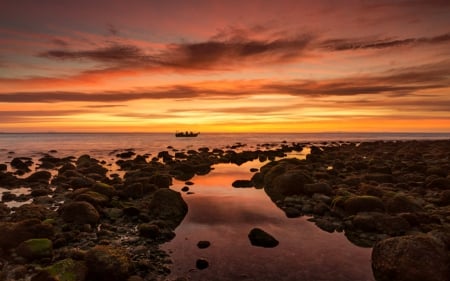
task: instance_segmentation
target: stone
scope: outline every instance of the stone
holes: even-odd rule
[[[257,228],[253,228],[248,235],[250,241],[253,246],[263,247],[267,248],[271,248],[275,247],[280,243],[273,236],[261,229]]]
[[[238,188],[242,188],[253,187],[254,184],[253,183],[251,180],[235,180],[232,184],[233,187]]]
[[[16,249],[16,253],[20,256],[30,261],[37,259],[44,258],[51,258],[53,255],[53,245],[51,240],[46,238],[38,238],[34,239],[30,239],[22,242]]]
[[[450,261],[447,253],[443,245],[436,239],[427,235],[422,234],[418,235],[412,235],[389,238],[376,243],[372,252],[372,267],[375,278],[379,281],[444,281],[449,280],[450,272]]]
[[[344,210],[349,214],[356,214],[359,212],[371,212],[384,211],[385,208],[383,203],[381,199],[374,196],[365,195],[361,196],[353,196],[348,198],[344,203]]]
[[[299,170],[291,170],[282,174],[275,178],[273,185],[273,193],[279,194],[283,196],[298,195],[303,194],[305,190],[304,189],[305,184],[312,182],[311,178],[304,173],[303,171]]]
[[[198,269],[202,270],[208,268],[209,266],[209,262],[205,259],[201,258],[196,261],[196,265],[197,269]]]
[[[188,210],[188,207],[186,203],[183,199],[180,193],[173,190],[163,188],[156,191],[149,205],[149,216],[153,219],[158,219],[166,221],[173,229],[177,227],[181,222],[184,218]]]
[[[101,194],[97,192],[88,190],[88,191],[82,193],[75,197],[75,201],[84,201],[89,203],[93,205],[94,206],[105,206],[109,201],[109,200],[108,196]]]
[[[143,223],[138,226],[139,235],[143,237],[155,239],[156,238],[161,234],[161,231],[158,225],[150,223]]]
[[[87,275],[88,269],[84,261],[73,260],[72,258],[68,258],[59,261],[45,268],[32,278],[31,281],[48,281],[52,280],[63,281],[84,281]]]
[[[100,217],[98,212],[93,205],[87,202],[83,201],[76,202],[68,202],[61,206],[59,210],[62,218],[66,222],[80,224],[80,225],[85,224],[95,224],[99,221]]]
[[[32,174],[28,177],[26,179],[27,182],[32,183],[39,182],[44,183],[48,183],[51,177],[51,173],[47,171],[39,171]]]
[[[317,194],[315,193],[320,194],[330,195],[332,194],[332,190],[331,186],[327,183],[323,182],[318,182],[320,183],[305,184],[304,187],[304,193],[310,195]]]
[[[181,191],[186,192],[188,192],[189,191],[189,187],[188,186],[184,186],[181,190]]]
[[[31,239],[36,238],[47,238],[51,239],[54,235],[54,230],[52,225],[41,223],[41,221],[37,219],[27,219],[22,221],[14,223],[15,222],[0,222],[0,228],[2,232],[0,236],[0,248],[5,249],[9,249],[17,247],[21,242]]]
[[[200,249],[204,249],[209,247],[212,244],[208,241],[207,241],[201,240],[203,241],[199,241],[197,244],[197,247]]]
[[[390,198],[389,198],[385,201],[386,209],[387,212],[393,214],[411,212],[420,212],[424,210],[422,208],[412,197],[401,194],[397,194]]]
[[[125,249],[119,246],[98,245],[88,251],[86,254],[85,260],[88,267],[88,278],[92,278],[89,280],[106,281],[121,281],[126,280],[129,276],[132,265],[131,261]]]

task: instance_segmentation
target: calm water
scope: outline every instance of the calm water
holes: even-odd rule
[[[176,237],[162,247],[170,253],[174,262],[169,280],[182,276],[187,276],[194,280],[294,280],[373,281],[370,259],[371,249],[357,247],[349,242],[342,233],[325,233],[305,218],[288,219],[275,205],[262,190],[232,188],[231,183],[237,179],[249,179],[252,175],[249,168],[259,168],[262,164],[257,161],[239,166],[228,164],[216,165],[211,173],[205,176],[196,176],[191,190],[194,194],[182,194],[189,207],[188,215],[176,230]],[[256,149],[258,144],[270,143],[279,144],[283,141],[296,142],[352,141],[450,139],[450,133],[442,134],[374,134],[323,133],[321,134],[202,134],[196,138],[176,138],[171,134],[0,134],[0,163],[7,163],[14,157],[31,157],[35,159],[51,150],[56,150],[55,157],[76,156],[87,154],[111,164],[111,168],[114,173],[115,151],[132,148],[139,154],[150,153],[154,155],[170,146],[178,150],[196,149],[200,147],[223,148],[238,143],[247,144],[242,149]],[[247,236],[249,231],[255,227],[260,227],[275,236],[281,242],[276,248],[268,249],[251,246]],[[206,258],[210,264],[209,268],[201,271],[195,269],[195,261],[199,258]],[[208,240],[212,245],[206,249],[198,249],[196,245],[199,240]],[[179,190],[185,185],[181,182],[174,181],[173,189]]]

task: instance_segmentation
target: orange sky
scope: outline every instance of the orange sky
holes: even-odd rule
[[[331,1],[216,1],[212,0],[178,1],[135,0],[129,1],[110,0],[106,1],[0,0],[0,132],[99,131],[172,132],[176,130],[196,130],[204,132],[315,132],[325,131],[406,132],[450,132],[450,1],[431,0]]]

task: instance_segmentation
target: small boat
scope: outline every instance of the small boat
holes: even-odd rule
[[[195,133],[191,131],[190,132],[186,131],[187,132],[176,132],[175,135],[177,137],[196,137],[200,134],[199,132]]]

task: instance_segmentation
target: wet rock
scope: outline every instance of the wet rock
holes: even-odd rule
[[[249,180],[235,180],[232,184],[233,187],[238,188],[242,188],[253,187],[253,182]]]
[[[359,212],[371,212],[384,211],[384,205],[381,199],[377,197],[373,196],[366,195],[364,196],[353,196],[344,201],[344,210],[349,214],[356,214]]]
[[[30,281],[48,281],[52,280],[67,281],[84,281],[86,278],[88,269],[84,261],[75,260],[71,258],[67,258],[59,261],[43,269],[36,275]]]
[[[42,238],[38,239],[30,239],[22,242],[16,249],[16,253],[20,256],[30,261],[37,259],[44,258],[51,258],[53,255],[53,245],[51,240],[46,238]]]
[[[25,158],[13,158],[10,164],[13,168],[27,172],[32,171],[28,168],[32,165],[31,159]],[[24,159],[25,159],[25,161],[21,160]]]
[[[197,246],[199,249],[203,249],[207,248],[212,244],[208,241],[199,241],[197,244]]]
[[[184,186],[181,190],[181,191],[186,192],[188,192],[189,191],[189,187],[188,186]]]
[[[248,235],[250,241],[253,246],[263,247],[267,248],[271,248],[275,247],[280,243],[274,237],[263,230],[258,228],[253,228]]]
[[[7,169],[7,165],[5,164],[0,164],[0,172],[6,171]]]
[[[127,197],[136,198],[134,199],[145,197],[143,196],[153,193],[159,188],[154,184],[137,182],[135,183],[125,185],[124,189],[124,193]]]
[[[410,196],[407,196],[403,194],[397,194],[392,197],[387,199],[385,204],[386,206],[386,211],[393,214],[400,213],[415,212],[419,212],[423,211],[422,207],[417,203],[415,199]]]
[[[279,194],[283,196],[296,195],[303,194],[305,191],[304,186],[312,181],[310,177],[306,175],[303,171],[299,170],[291,170],[279,176],[274,180],[273,185],[273,189],[272,189],[275,194]],[[265,188],[269,190],[269,187]]]
[[[98,193],[94,191],[87,191],[83,193],[82,193],[75,197],[74,201],[84,201],[89,203],[93,205],[94,206],[104,206],[109,202],[109,198],[105,195]]]
[[[132,151],[125,151],[127,152],[123,152],[115,155],[117,156],[115,157],[126,159],[126,158],[130,158],[135,155],[136,155],[136,153]]]
[[[12,220],[17,222],[28,219],[37,219],[41,221],[46,220],[44,219],[52,218],[56,217],[56,213],[45,206],[39,205],[33,203],[31,204],[26,204],[14,209],[14,213],[12,215]]]
[[[161,234],[161,231],[158,225],[150,223],[143,223],[138,226],[139,235],[143,237],[155,239],[156,238]]]
[[[196,261],[196,268],[201,270],[205,269],[209,267],[209,262],[205,259],[201,258]]]
[[[100,217],[98,212],[93,205],[87,202],[83,201],[77,202],[68,202],[61,206],[60,211],[59,209],[62,219],[66,222],[80,224],[95,224],[99,221]]]
[[[374,274],[377,280],[382,281],[440,281],[447,280],[450,275],[450,262],[449,257],[442,244],[432,237],[427,235],[411,235],[391,238],[380,241],[374,246],[372,254],[372,266]]]
[[[184,218],[188,210],[188,207],[186,203],[183,199],[180,193],[169,189],[159,189],[154,195],[150,202],[148,210],[149,214],[152,219],[158,219],[167,221],[169,225],[170,225],[175,229]]]
[[[48,183],[51,177],[51,173],[47,171],[39,171],[34,173],[27,178],[26,179],[27,182],[33,183],[37,182],[44,183]]]
[[[332,189],[330,185],[328,183],[324,182],[318,182],[320,183],[305,184],[304,187],[304,193],[310,195],[312,195],[316,193],[319,194],[331,195],[332,193]]]
[[[29,239],[38,238],[47,238],[51,239],[54,235],[54,230],[52,225],[41,223],[41,221],[37,219],[28,219],[16,223],[10,222],[0,222],[0,228],[2,232],[0,236],[0,248],[5,249],[9,249],[17,247],[20,243]]]
[[[121,281],[126,280],[129,275],[132,266],[131,261],[127,253],[126,249],[116,246],[98,245],[88,251],[86,254],[85,260],[88,267],[88,278],[100,281]]]
[[[439,177],[432,180],[427,184],[427,188],[434,189],[442,189],[446,190],[450,189],[450,179],[441,177]]]
[[[90,188],[94,191],[101,194],[105,195],[109,197],[116,195],[116,191],[114,187],[111,185],[101,182],[97,182]]]

